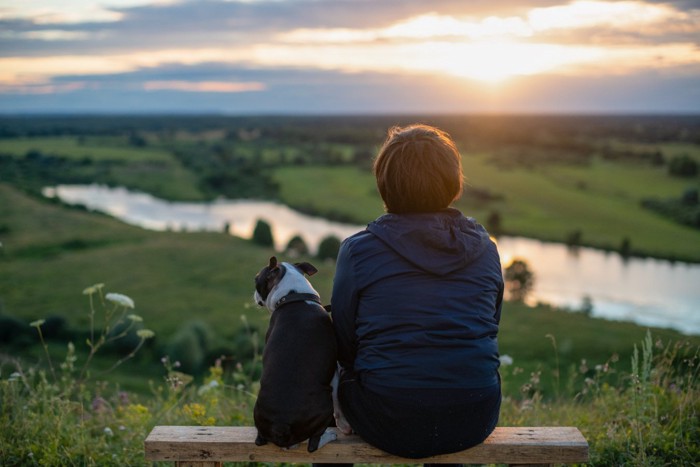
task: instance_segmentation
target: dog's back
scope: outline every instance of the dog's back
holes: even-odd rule
[[[287,304],[279,308],[272,314],[263,353],[263,370],[260,390],[254,410],[255,424],[261,436],[281,447],[288,447],[320,434],[333,422],[333,410],[331,381],[336,368],[337,351],[333,327],[328,313],[319,304],[302,301]]]

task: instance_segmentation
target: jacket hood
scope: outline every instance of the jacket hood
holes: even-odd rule
[[[395,214],[385,214],[367,226],[367,230],[383,241],[386,245],[408,261],[430,273],[444,275],[462,268],[474,261],[487,249],[492,242],[487,231],[472,218],[466,217],[456,209],[449,208],[437,212],[427,213]]]

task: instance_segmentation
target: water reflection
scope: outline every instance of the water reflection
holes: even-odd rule
[[[670,327],[689,334],[700,334],[700,265],[645,259],[624,259],[619,255],[581,247],[575,253],[562,244],[547,243],[518,237],[503,237],[497,240],[503,263],[507,264],[514,258],[525,258],[535,275],[535,284],[529,299],[579,310],[586,296],[591,299],[593,307],[592,315],[609,319],[630,321],[649,326]],[[107,213],[131,224],[154,230],[192,231],[197,230],[223,231],[226,225],[231,234],[250,239],[257,219],[263,219],[271,225],[276,249],[282,251],[292,237],[300,234],[312,252],[316,251],[321,240],[331,234],[343,239],[365,226],[342,224],[298,213],[283,205],[269,202],[240,200],[220,200],[210,203],[188,203],[163,201],[147,194],[132,192],[125,189],[91,185],[87,186],[62,186],[44,189],[45,196],[56,196],[67,203],[84,205],[89,208]]]

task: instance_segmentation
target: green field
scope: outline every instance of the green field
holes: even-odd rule
[[[504,170],[491,163],[487,154],[464,154],[463,161],[467,184],[464,197],[455,206],[484,224],[493,210],[501,213],[503,233],[565,243],[570,232],[581,230],[583,244],[611,250],[618,250],[624,238],[630,238],[633,251],[643,255],[700,261],[700,230],[680,225],[642,208],[639,201],[647,196],[674,197],[688,187],[688,181],[671,178],[660,169],[648,166],[629,166],[597,160],[587,167],[553,166],[530,170],[520,169]],[[281,185],[280,196],[285,204],[339,219],[350,219],[359,224],[368,222],[381,213],[382,205],[372,175],[368,172],[346,167],[288,167],[275,170],[274,178]],[[504,199],[484,203],[469,196],[471,188],[486,189]],[[696,179],[693,186],[700,187]]]
[[[0,159],[18,178],[0,179],[0,233],[3,280],[0,285],[1,313],[28,320],[63,315],[75,328],[84,328],[87,318],[81,310],[80,291],[93,283],[104,282],[108,290],[132,295],[163,345],[187,323],[201,321],[212,327],[223,341],[234,338],[243,313],[255,327],[265,328],[267,315],[252,304],[252,277],[272,251],[241,239],[212,233],[147,232],[98,214],[63,207],[37,196],[37,187],[64,182],[67,174],[94,175],[98,181],[145,191],[167,199],[202,200],[216,195],[217,189],[238,186],[233,192],[246,194],[246,188],[306,212],[363,225],[384,212],[368,165],[390,119],[337,121],[308,119],[193,119],[189,120],[141,119],[137,130],[133,119],[97,119],[57,125],[52,119],[13,122],[20,136],[0,138]],[[564,243],[576,232],[579,243],[617,251],[626,238],[634,254],[700,261],[700,230],[681,225],[641,207],[641,199],[678,197],[684,190],[700,188],[700,176],[681,178],[669,175],[666,165],[647,163],[647,155],[656,152],[667,158],[685,154],[700,161],[700,146],[682,140],[688,133],[684,122],[679,128],[678,141],[669,141],[664,121],[659,121],[662,135],[656,143],[615,135],[614,125],[606,137],[609,121],[604,121],[596,134],[573,136],[566,120],[518,120],[520,126],[494,127],[495,120],[476,120],[482,127],[477,133],[452,129],[462,149],[467,188],[457,207],[486,224],[493,213],[499,213],[501,232]],[[333,264],[323,263],[314,281],[327,302],[331,290]],[[541,334],[568,335],[567,326],[559,323]],[[630,339],[621,339],[623,346],[639,340],[638,328],[630,326]],[[550,316],[545,308],[527,316]],[[447,125],[459,125],[460,119],[438,121]],[[512,351],[528,355],[529,345]],[[618,351],[603,345],[602,354]],[[560,313],[563,320],[581,319]],[[516,314],[523,312],[515,305],[508,305]],[[643,120],[653,137],[655,128]],[[511,345],[506,334],[502,345]],[[604,323],[611,330],[618,324]]]
[[[3,304],[2,314],[16,317],[27,323],[37,319],[58,316],[65,318],[69,327],[85,329],[89,323],[87,298],[81,294],[83,289],[95,283],[105,283],[105,291],[123,293],[135,300],[137,313],[143,317],[146,326],[156,332],[156,343],[161,352],[178,331],[195,321],[203,322],[210,328],[218,346],[230,345],[244,326],[241,316],[245,314],[246,322],[260,330],[266,329],[268,313],[253,303],[253,277],[273,251],[255,245],[249,241],[216,233],[187,233],[153,232],[125,225],[108,217],[44,202],[22,194],[5,185],[0,185],[0,217],[3,223],[0,296]],[[513,357],[520,367],[533,371],[539,367],[551,372],[555,364],[555,353],[547,333],[557,338],[562,369],[576,363],[583,357],[601,364],[615,353],[628,356],[633,345],[643,337],[645,329],[628,323],[609,322],[543,307],[531,309],[515,303],[507,303],[503,312],[500,351]],[[312,280],[325,302],[329,302],[334,264],[307,258],[321,270]],[[679,334],[666,330],[654,330],[655,336],[666,339],[681,338]],[[693,342],[700,343],[700,337],[692,337]]]
[[[83,158],[98,160],[117,160],[129,162],[134,161],[152,161],[169,162],[173,158],[166,150],[155,148],[144,148],[129,146],[124,138],[91,137],[83,138],[65,136],[63,137],[43,137],[21,138],[0,140],[0,153],[6,153],[19,157],[33,150],[52,155],[78,159]]]
[[[142,119],[141,146],[129,145],[130,133],[111,130],[113,122],[96,118],[79,124],[92,126],[90,135],[51,135],[55,124],[51,119],[21,122],[19,134],[32,127],[37,136],[0,138],[0,463],[11,465],[143,465],[143,439],[154,425],[250,425],[259,382],[260,352],[269,314],[252,302],[253,277],[272,254],[284,255],[246,240],[218,233],[153,232],[130,226],[104,215],[62,205],[39,195],[42,186],[88,180],[145,191],[168,200],[205,200],[224,194],[272,198],[307,212],[362,224],[383,213],[365,153],[380,142],[383,131],[377,125],[336,127],[323,121],[276,120],[259,132],[250,132],[261,120],[227,120],[228,128],[193,119],[162,130],[154,120]],[[606,321],[541,305],[531,308],[516,302],[505,302],[499,334],[499,352],[513,361],[501,367],[504,395],[500,421],[501,426],[579,426],[590,444],[593,465],[695,465],[700,458],[697,384],[700,338],[662,329],[648,329],[630,323]],[[572,164],[568,153],[551,155],[543,145],[527,154],[543,162],[510,159],[490,143],[463,146],[467,190],[456,206],[484,223],[497,211],[502,232],[562,242],[578,231],[580,243],[616,251],[627,237],[635,254],[700,261],[700,230],[686,227],[641,207],[642,198],[668,199],[700,186],[700,177],[672,178],[666,167],[647,163],[636,156],[660,149],[666,158],[683,154],[700,161],[698,146],[684,141],[648,143],[609,137],[609,145],[633,159],[607,159],[596,152],[596,143],[585,147]],[[156,333],[132,359],[133,334],[126,336],[126,346],[106,345],[83,374],[93,327],[102,327],[104,315],[90,316],[91,302],[83,289],[104,282],[104,292],[119,292],[133,299],[142,326]],[[311,280],[326,304],[330,299],[335,264],[302,256],[320,269]],[[529,144],[531,131],[515,126],[511,138]],[[41,318],[46,345],[44,349],[35,327]],[[261,138],[237,140],[238,129]],[[76,345],[75,362],[68,352],[70,342]],[[109,369],[120,359],[127,361],[113,370]]]

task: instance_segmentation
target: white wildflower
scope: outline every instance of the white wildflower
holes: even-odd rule
[[[30,326],[33,327],[39,328],[40,327],[45,323],[45,321],[44,319],[40,319],[30,323]]]
[[[104,287],[104,283],[98,283],[84,289],[82,293],[85,295],[90,295],[99,291]]]
[[[130,314],[126,317],[130,320],[134,322],[141,322],[144,320],[138,315],[134,314]]]
[[[212,380],[207,384],[200,387],[198,391],[198,395],[201,395],[209,391],[218,387],[219,385],[218,381],[214,380]]]
[[[145,340],[148,339],[153,338],[155,335],[154,331],[147,329],[141,329],[136,332],[137,336]]]
[[[117,293],[109,293],[104,297],[108,300],[122,306],[129,308],[134,308],[134,301],[129,297],[125,295]]]
[[[513,359],[511,356],[507,355],[501,355],[499,359],[502,366],[506,366],[514,364],[513,363]]]
[[[103,431],[106,436],[113,436],[113,432],[110,427],[105,427]]]
[[[9,376],[8,380],[11,381],[16,381],[20,379],[21,378],[21,374],[18,372],[14,372]]]

